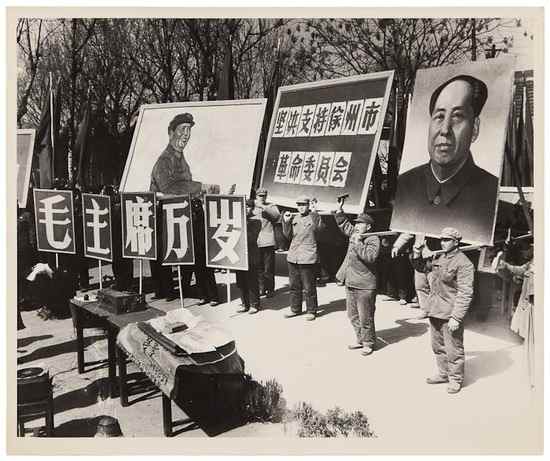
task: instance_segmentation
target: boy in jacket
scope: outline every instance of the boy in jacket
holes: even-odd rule
[[[463,338],[464,329],[463,322],[472,300],[474,288],[474,266],[458,247],[462,236],[459,231],[451,227],[447,227],[442,230],[440,237],[442,252],[438,252],[431,260],[422,258],[420,245],[415,244],[413,264],[418,271],[430,274],[430,291],[425,303],[425,307],[430,323],[432,349],[435,355],[438,370],[438,374],[425,380],[429,384],[448,383],[447,390],[448,394],[454,394],[460,391],[464,380],[464,368],[465,360]]]
[[[377,281],[376,267],[375,263],[380,251],[380,241],[378,236],[363,235],[371,230],[374,220],[366,213],[359,214],[355,220],[353,225],[340,208],[335,215],[335,219],[341,231],[349,237],[348,250],[344,261],[335,277],[346,285],[346,305],[348,317],[355,332],[356,342],[348,346],[349,350],[362,349],[362,355],[368,356],[374,351],[376,339],[375,323],[374,319]]]

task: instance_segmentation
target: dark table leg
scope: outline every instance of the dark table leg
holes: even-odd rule
[[[116,336],[116,332],[111,328],[109,328],[107,334],[108,332],[108,369],[109,391],[111,397],[114,397],[116,394],[117,380],[116,366],[117,360]]]
[[[171,400],[162,393],[162,405],[163,421],[163,425],[164,435],[167,437],[173,437],[172,426],[172,417],[171,404]]]
[[[119,388],[120,400],[121,406],[125,407],[128,406],[128,395],[126,383],[127,379],[127,370],[126,355],[121,348],[117,347],[117,353],[119,369]]]
[[[84,346],[83,329],[79,324],[76,328],[77,355],[78,374],[84,373]]]

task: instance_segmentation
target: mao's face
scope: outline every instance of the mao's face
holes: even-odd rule
[[[191,131],[191,124],[184,123],[177,126],[174,130],[169,132],[169,137],[170,143],[175,150],[179,152],[183,151],[190,137]]]
[[[474,116],[471,100],[471,87],[469,83],[458,79],[446,86],[439,95],[435,104],[430,121],[428,139],[428,149],[431,161],[443,167],[451,167],[460,165],[468,155],[471,143],[476,140],[479,130],[479,119]]]

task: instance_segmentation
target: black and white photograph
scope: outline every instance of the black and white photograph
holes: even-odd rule
[[[486,62],[470,63],[417,71],[414,94],[403,152],[391,225],[392,229],[435,236],[443,227],[452,225],[459,219],[463,224],[463,240],[472,243],[492,244],[499,182],[506,137],[506,130],[512,97],[512,84],[515,59],[510,58]]]
[[[541,455],[544,443],[544,136],[544,8],[428,8],[171,8],[151,7],[7,7],[6,216],[6,442],[9,455],[285,455]]]

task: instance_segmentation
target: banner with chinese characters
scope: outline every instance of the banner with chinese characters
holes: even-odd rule
[[[84,250],[84,255],[87,257],[112,262],[113,258],[112,245],[111,210],[110,197],[102,195],[83,193],[82,198],[83,222]]]
[[[246,225],[246,215],[245,196],[229,195],[205,195],[206,260],[208,267],[236,270],[248,270],[247,230]]]
[[[193,242],[193,232],[190,194],[166,199],[161,200],[162,218],[162,243],[163,265],[186,265],[194,264],[195,260]]]
[[[75,254],[74,212],[72,191],[53,190],[45,189],[34,189],[35,220],[37,241],[37,247],[39,251]]]
[[[320,209],[330,210],[334,208],[338,196],[348,192],[345,210],[354,213],[362,212],[367,198],[368,188],[383,124],[394,71],[388,71],[353,77],[280,87],[272,117],[263,168],[261,186],[269,191],[270,200],[282,205],[295,207],[295,197],[303,195],[318,199]]]
[[[156,207],[155,194],[151,192],[141,192],[139,193],[121,192],[121,211],[123,251],[123,257],[155,260],[157,258],[156,211]]]

